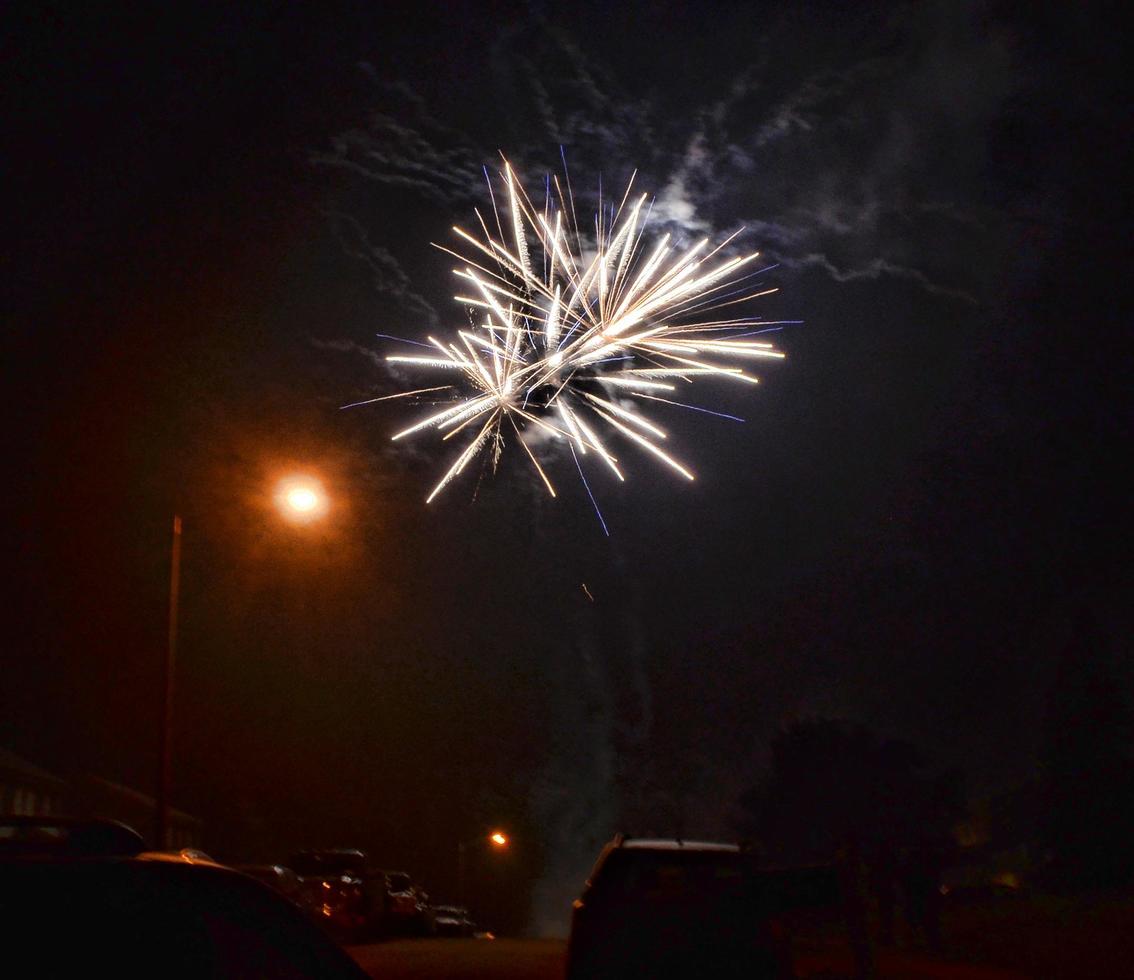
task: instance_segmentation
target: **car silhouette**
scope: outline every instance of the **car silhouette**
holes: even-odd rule
[[[141,857],[141,839],[129,829],[103,822],[5,818],[0,824],[0,918],[5,928],[5,960],[30,976],[98,975],[119,977],[224,978],[328,978],[360,980],[366,975],[330,938],[290,902],[264,884],[234,870],[208,861]]]
[[[791,950],[780,917],[797,908],[839,904],[839,880],[834,868],[772,869],[760,867],[754,854],[736,844],[672,839],[632,839],[619,836],[604,848],[579,899],[574,902],[567,956],[568,980],[688,977],[786,978],[793,976]]]

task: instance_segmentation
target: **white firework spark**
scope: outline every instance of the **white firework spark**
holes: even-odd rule
[[[471,431],[473,435],[426,499],[430,502],[486,450],[495,465],[510,438],[519,442],[552,497],[556,490],[525,438],[529,432],[567,440],[577,458],[593,453],[622,481],[624,466],[608,439],[625,440],[692,481],[694,473],[662,448],[667,432],[640,413],[631,398],[681,404],[666,396],[698,378],[713,377],[744,383],[758,382],[742,365],[754,359],[784,357],[770,343],[750,338],[770,323],[746,317],[720,319],[717,311],[774,291],[753,286],[755,252],[734,257],[726,253],[739,232],[711,248],[708,238],[681,250],[665,235],[648,251],[642,249],[648,195],[630,199],[633,177],[617,209],[599,207],[592,244],[585,250],[571,207],[567,207],[557,178],[542,208],[535,208],[507,161],[501,174],[503,200],[494,204],[495,236],[478,211],[479,237],[454,226],[465,252],[439,246],[461,262],[453,271],[463,286],[455,300],[470,310],[470,327],[442,340],[430,336],[428,354],[387,357],[388,362],[459,377],[451,384],[403,393],[397,397],[449,391],[452,401],[394,435],[394,441],[429,429],[449,439]]]

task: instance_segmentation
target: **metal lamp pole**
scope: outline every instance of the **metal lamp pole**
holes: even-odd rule
[[[463,907],[467,907],[465,897],[466,855],[466,843],[462,841],[458,844],[457,887],[457,901],[459,906]]]
[[[168,838],[171,773],[172,719],[174,676],[178,628],[182,523],[180,515],[173,516],[172,533],[167,646],[163,669],[163,694],[161,720],[158,789],[155,805],[155,837],[157,850],[165,848]]]
[[[490,843],[497,849],[506,848],[509,844],[508,836],[498,830],[492,833],[474,838],[470,841],[463,841],[458,844],[457,887],[458,904],[467,909],[467,903],[465,899],[465,882],[467,871],[467,849],[470,844],[482,844]]]

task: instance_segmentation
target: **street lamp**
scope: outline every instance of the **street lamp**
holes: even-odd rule
[[[171,548],[168,635],[163,670],[163,690],[158,788],[155,804],[155,836],[157,849],[163,849],[167,844],[169,820],[171,772],[172,709],[179,612],[182,518],[178,513],[173,516]],[[328,508],[327,497],[320,482],[316,478],[305,475],[295,475],[283,478],[277,486],[275,497],[277,506],[284,517],[296,523],[308,523],[323,516]]]
[[[457,887],[458,903],[462,906],[468,907],[464,896],[465,886],[467,855],[467,850],[470,845],[483,844],[487,843],[497,850],[505,850],[510,844],[510,838],[501,830],[496,830],[487,835],[479,836],[468,841],[464,841],[458,844],[458,882]]]
[[[327,497],[320,482],[313,477],[305,475],[294,475],[282,479],[277,486],[276,495],[276,503],[284,517],[294,522],[305,523],[323,516],[327,508]]]

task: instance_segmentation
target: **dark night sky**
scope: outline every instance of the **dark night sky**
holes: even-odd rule
[[[183,617],[178,682],[175,803],[206,818],[209,843],[221,855],[271,857],[303,843],[360,843],[446,887],[454,841],[499,820],[529,840],[518,864],[543,870],[537,917],[546,921],[614,828],[731,833],[736,794],[756,777],[769,734],[793,717],[839,715],[909,739],[967,772],[974,793],[1005,786],[1033,772],[1055,655],[1081,608],[1100,620],[1121,678],[1130,682],[1128,442],[1125,178],[1129,128],[1117,37],[1102,6],[963,4],[720,4],[708,15],[695,5],[510,4],[322,5],[233,5],[18,5],[5,13],[5,268],[9,618],[3,643],[0,743],[59,773],[89,770],[144,788],[154,780],[170,514],[186,515]],[[340,412],[339,404],[397,389],[375,332],[414,337],[459,323],[447,258],[429,246],[488,202],[481,168],[503,151],[533,183],[558,164],[563,144],[577,192],[622,185],[632,169],[677,235],[726,234],[738,225],[776,264],[760,314],[805,321],[776,337],[788,356],[755,391],[710,390],[702,396],[747,425],[676,413],[664,419],[700,479],[690,486],[639,460],[626,487],[594,481],[612,536],[607,540],[563,459],[549,459],[562,495],[550,502],[519,460],[507,459],[496,477],[462,483],[428,509],[422,501],[446,456],[427,438],[397,450],[386,440],[408,415],[396,405]],[[265,490],[290,464],[321,471],[336,502],[318,530],[281,527]]]

